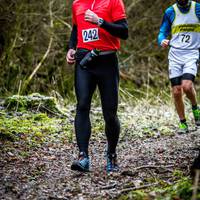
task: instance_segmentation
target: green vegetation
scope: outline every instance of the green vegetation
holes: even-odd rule
[[[20,116],[4,115],[0,117],[0,135],[1,139],[7,139],[13,141],[19,140],[23,140],[28,145],[40,145],[46,142],[54,141],[58,140],[62,142],[63,141],[71,141],[72,139],[72,126],[66,125],[62,119],[53,118],[48,117],[47,114],[41,113],[34,114],[26,112]]]
[[[72,125],[68,124],[65,124],[65,120],[67,120],[62,118],[66,116],[66,111],[63,111],[58,105],[55,98],[51,97],[44,96],[39,94],[32,94],[28,96],[22,96],[16,95],[9,97],[5,100],[4,105],[7,110],[3,110],[0,114],[0,137],[3,139],[8,139],[13,141],[22,139],[29,145],[35,145],[44,143],[48,141],[64,140],[71,141],[72,139]]]
[[[50,113],[60,115],[65,115],[64,111],[60,108],[56,101],[56,98],[52,97],[48,97],[37,93],[34,93],[27,96],[14,95],[10,97],[6,98],[4,105],[8,110],[13,111],[23,111],[30,110],[34,109],[38,111],[43,110],[45,110]]]
[[[0,152],[9,155],[13,159],[28,159],[34,155],[33,152],[38,149],[56,145],[63,146],[61,145],[71,146],[74,142],[74,132],[73,128],[74,106],[69,104],[64,106],[68,109],[60,109],[63,107],[58,104],[58,99],[38,94],[33,94],[26,96],[15,95],[7,98],[2,104],[5,108],[0,111],[0,141],[2,145]],[[168,152],[168,148],[164,142],[162,146],[162,140],[166,139],[167,143],[174,143],[178,148],[183,144],[179,144],[178,141],[172,141],[175,136],[175,121],[177,120],[170,97],[165,93],[161,93],[156,96],[150,91],[148,97],[144,91],[140,96],[132,96],[127,90],[121,90],[120,94],[119,115],[121,121],[122,131],[120,139],[119,148],[122,154],[126,156],[128,151],[131,157],[132,153],[128,147],[132,148],[131,141],[138,140],[141,142],[149,138],[152,144],[147,142],[146,150],[140,150],[141,154],[145,154],[149,156],[154,156],[154,150],[149,148],[154,145],[153,143],[160,139],[160,147],[155,147],[158,154],[162,155],[162,152]],[[152,171],[150,176],[146,175],[139,181],[139,185],[134,183],[134,179],[130,182],[126,183],[120,194],[115,197],[115,199],[124,200],[132,199],[141,200],[148,200],[152,198],[156,200],[172,200],[176,199],[187,200],[191,199],[193,189],[192,180],[184,170],[178,170],[174,169],[172,174],[169,176],[170,182],[165,178],[159,177]],[[93,126],[92,131],[92,141],[104,141],[104,126],[102,114],[99,106],[99,102],[97,97],[92,106],[91,114],[91,118]],[[28,177],[28,181],[35,181],[45,173],[45,165],[41,164],[32,170]],[[192,125],[192,112],[190,106],[186,104],[187,113],[191,113],[187,119],[191,119],[190,125]],[[54,154],[49,159],[55,159]],[[131,102],[134,97],[135,99],[134,103]],[[123,100],[127,100],[125,105]],[[127,140],[131,142],[127,145]],[[138,144],[136,142],[136,149]],[[133,170],[136,168],[129,168]]]
[[[44,0],[31,2],[27,0],[23,1],[16,1],[12,0],[8,2],[4,0],[0,2],[1,14],[0,25],[0,66],[4,69],[0,75],[0,96],[5,95],[9,96],[19,92],[23,95],[28,93],[39,92],[49,95],[52,90],[56,90],[64,97],[73,97],[73,66],[67,65],[65,59],[67,48],[67,41],[69,40],[71,29],[71,7],[72,1],[65,1],[59,0],[55,1],[49,0]],[[122,80],[130,80],[130,90],[133,95],[132,91],[139,87],[139,89],[148,86],[158,89],[168,87],[167,56],[167,50],[160,49],[157,44],[157,35],[163,14],[164,10],[174,1],[172,0],[167,1],[153,0],[146,1],[140,0],[125,0],[129,30],[129,40],[121,42],[122,46],[119,52],[119,61]],[[199,83],[199,77],[196,82]],[[29,83],[26,86],[27,79]],[[39,66],[35,73],[34,71]]]
[[[42,0],[38,1],[0,0],[0,7],[1,16],[0,21],[0,64],[1,68],[0,81],[0,133],[0,147],[1,159],[0,168],[3,174],[0,180],[5,188],[0,190],[0,199],[3,190],[13,197],[9,199],[18,199],[25,192],[36,191],[35,195],[44,195],[48,187],[52,189],[55,194],[61,185],[65,188],[59,194],[66,190],[71,192],[67,199],[71,199],[71,194],[75,196],[85,187],[76,184],[81,182],[82,175],[68,174],[69,163],[76,152],[72,151],[75,139],[74,132],[75,99],[73,81],[74,67],[66,64],[65,57],[71,30],[71,10],[72,0]],[[181,137],[177,139],[175,132],[177,121],[177,117],[170,94],[170,85],[168,80],[167,63],[167,50],[160,49],[157,44],[157,35],[164,11],[174,0],[165,1],[155,0],[125,0],[129,29],[129,40],[121,42],[121,48],[118,53],[121,79],[120,85],[119,114],[122,129],[119,148],[127,162],[122,164],[132,170],[143,164],[153,154],[157,154],[158,161],[163,152],[167,154],[172,147],[164,145],[173,143],[173,150],[177,153],[177,157],[187,152],[186,157],[191,161],[195,154],[189,147],[196,147],[196,135]],[[129,186],[119,196],[111,193],[110,197],[122,200],[132,199],[139,200],[190,200],[192,195],[192,181],[187,170],[176,165],[169,177],[159,177],[159,172],[155,173],[149,170],[144,170],[147,174],[124,178],[120,173],[119,177],[114,177],[114,184],[119,179],[118,189],[123,191],[123,180]],[[105,144],[104,123],[97,91],[94,96],[91,113],[92,129],[92,146],[93,140],[97,143],[92,147],[93,157],[103,152]],[[85,188],[89,188],[93,191],[98,192],[97,185],[106,184],[113,177],[103,176],[102,171],[95,172],[87,176],[87,180],[93,179],[87,182]],[[186,101],[186,108],[189,127],[194,130],[193,116],[191,110],[190,104]],[[138,188],[133,184],[136,177],[141,178],[142,184]],[[100,188],[99,199],[108,198],[109,190],[104,194]],[[17,177],[12,178],[12,162],[17,165],[13,174],[21,176],[22,180]],[[49,196],[43,199],[66,199],[61,196]],[[168,155],[172,162],[176,159],[173,153]],[[48,177],[42,181],[37,179],[44,174]],[[158,149],[150,148],[155,144],[162,144]],[[199,75],[196,80],[197,91],[199,91]],[[40,187],[29,189],[35,184],[41,186],[41,193],[39,193]],[[44,155],[49,163],[39,160]],[[140,147],[144,141],[148,142],[139,150],[135,149]],[[53,153],[48,149],[43,155],[41,151],[50,147]],[[20,189],[16,189],[16,184],[24,186]],[[53,177],[52,170],[59,169]],[[95,173],[101,174],[100,181]],[[65,176],[60,178],[60,174],[66,172]],[[151,184],[146,188],[141,188],[146,184]],[[31,162],[32,156],[36,167]],[[53,182],[48,185],[48,181],[55,182],[55,188]],[[20,180],[14,184],[12,180]],[[95,183],[94,189],[89,187]],[[57,158],[56,163],[50,162]],[[21,175],[18,168],[23,170]],[[65,156],[56,158],[60,154]],[[24,162],[21,169],[20,162]],[[46,166],[50,166],[49,173]],[[71,182],[72,176],[76,180]],[[56,182],[59,178],[62,183]],[[93,195],[88,198],[93,200]],[[178,149],[182,144],[182,150]],[[126,156],[130,156],[130,162]],[[27,167],[26,162],[30,162]],[[29,169],[24,170],[25,166]],[[28,184],[23,185],[24,181]],[[33,194],[32,199],[36,198]]]
[[[186,200],[190,200],[192,197],[192,183],[190,178],[186,177],[182,177],[181,179],[178,179],[174,185],[168,185],[166,184],[162,187],[151,187],[147,190],[138,190],[130,192],[128,194],[120,196],[118,199],[119,200],[128,200],[132,199],[137,200],[146,200],[150,199],[159,200],[173,200],[177,199]],[[200,197],[200,192],[199,195],[197,197],[198,200]]]

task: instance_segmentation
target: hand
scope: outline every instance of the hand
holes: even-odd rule
[[[68,64],[74,64],[75,62],[75,55],[76,51],[73,49],[69,49],[67,53],[66,58]]]
[[[163,48],[167,48],[169,45],[169,40],[167,39],[163,39],[161,43],[161,45]]]
[[[85,21],[86,21],[90,22],[94,24],[98,24],[98,19],[99,19],[98,15],[94,13],[94,12],[89,9],[85,12]]]

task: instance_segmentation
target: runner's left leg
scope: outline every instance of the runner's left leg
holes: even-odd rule
[[[100,64],[101,64],[101,69],[103,73],[99,74],[98,79],[98,86],[100,93],[103,112],[103,114],[105,122],[105,131],[107,138],[108,143],[108,147],[107,151],[111,154],[115,154],[120,132],[120,125],[119,120],[117,116],[118,100],[118,95],[119,75],[118,62],[115,54],[110,54],[112,55],[103,56],[105,57]]]
[[[183,90],[187,97],[190,101],[193,106],[196,105],[197,105],[196,91],[195,91],[193,82],[190,80],[182,80],[182,86]]]

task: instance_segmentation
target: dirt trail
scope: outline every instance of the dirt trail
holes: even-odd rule
[[[25,157],[16,158],[13,153],[4,150],[4,143],[0,144],[1,151],[0,166],[0,199],[12,200],[17,199],[25,200],[30,199],[51,200],[80,199],[78,200],[89,199],[111,199],[119,197],[120,195],[143,185],[154,185],[158,184],[156,180],[160,179],[169,184],[173,182],[172,172],[176,169],[182,169],[188,175],[191,164],[198,153],[200,130],[186,135],[162,136],[156,136],[152,138],[127,137],[125,136],[119,141],[118,156],[121,171],[119,173],[107,175],[104,170],[105,162],[105,138],[100,138],[91,140],[90,151],[92,167],[91,172],[86,174],[71,171],[70,167],[72,160],[77,157],[77,152],[75,143],[67,144],[63,144],[57,143],[45,146],[41,148],[30,149],[29,154]]]

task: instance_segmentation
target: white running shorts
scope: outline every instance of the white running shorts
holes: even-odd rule
[[[168,60],[169,58],[169,77],[170,79],[182,76],[183,74],[188,73],[193,75],[196,76],[198,69],[197,62],[199,58],[199,50],[186,50],[176,49],[171,47],[169,51]]]

